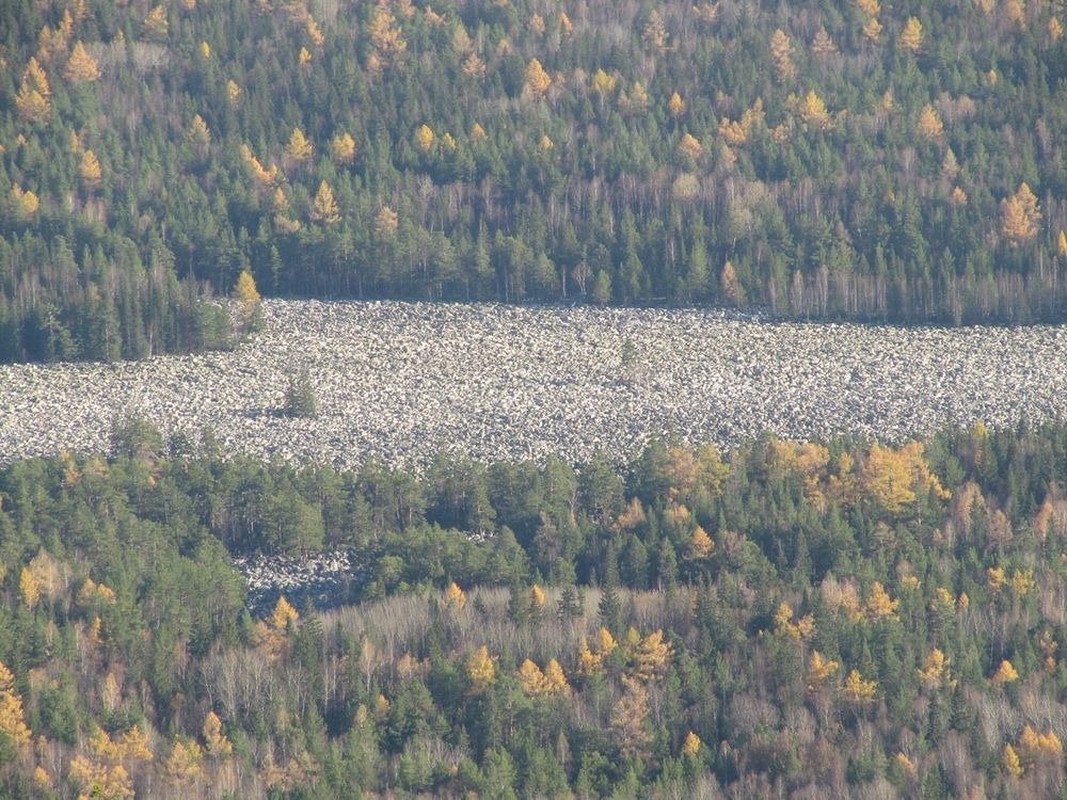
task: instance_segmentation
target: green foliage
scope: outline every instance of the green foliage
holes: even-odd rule
[[[318,402],[308,369],[304,367],[295,377],[291,377],[285,393],[285,412],[288,416],[302,418],[314,418],[318,412]]]
[[[139,793],[197,778],[211,785],[231,779],[238,794],[270,782],[272,793],[332,797],[395,792],[508,796],[645,796],[660,790],[695,794],[774,794],[781,785],[821,795],[887,791],[964,795],[978,787],[991,794],[1041,796],[1061,791],[1066,624],[1057,610],[1067,556],[1067,426],[945,432],[918,444],[791,443],[765,438],[723,455],[656,441],[630,465],[497,464],[486,467],[444,457],[419,476],[372,463],[351,474],[186,451],[173,457],[143,420],[117,425],[111,457],[71,455],[17,462],[0,469],[0,659],[12,676],[0,672],[0,794],[27,797],[32,780],[67,782],[96,763],[119,763]],[[359,605],[253,621],[231,555],[341,548],[360,566],[350,595]],[[232,747],[206,756],[204,726],[209,710]],[[3,731],[23,718],[33,737],[24,749]],[[906,465],[893,480],[900,503],[885,503],[885,467]],[[125,753],[141,738],[155,751],[152,762]],[[445,586],[462,584],[468,602],[446,605]],[[19,587],[31,573],[39,594],[32,610]],[[542,566],[567,563],[568,579],[554,582]],[[184,766],[172,761],[175,737],[183,743]],[[698,527],[712,544],[693,551]]]
[[[873,12],[809,0],[737,14],[711,3],[682,0],[628,6],[597,0],[569,13],[527,0],[435,9],[424,3],[346,13],[304,4],[288,12],[254,3],[236,11],[210,2],[74,9],[17,0],[4,6],[6,97],[0,118],[0,360],[115,359],[225,345],[230,336],[202,301],[228,295],[239,275],[249,275],[266,294],[628,303],[697,302],[768,308],[785,315],[945,322],[1063,320],[1067,288],[1059,239],[1067,224],[1065,41],[1058,6],[982,3],[964,13],[883,4]]]

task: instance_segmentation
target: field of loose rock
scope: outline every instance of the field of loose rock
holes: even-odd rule
[[[107,449],[113,422],[139,414],[167,435],[182,431],[194,440],[210,429],[226,452],[355,466],[372,457],[394,465],[422,465],[442,449],[484,460],[539,458],[553,452],[576,462],[599,450],[622,459],[636,452],[650,436],[673,435],[692,444],[713,442],[726,446],[768,430],[789,437],[827,437],[843,431],[892,441],[949,424],[1015,425],[1023,415],[1034,421],[1067,413],[1067,327],[934,329],[768,322],[738,318],[719,311],[518,307],[487,305],[266,301],[266,329],[231,353],[160,357],[138,363],[0,366],[0,461],[60,451]],[[315,419],[291,419],[279,414],[288,380],[303,366],[309,370],[320,410]]]

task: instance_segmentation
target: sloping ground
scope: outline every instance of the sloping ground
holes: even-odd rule
[[[442,450],[461,452],[486,461],[558,455],[577,462],[600,450],[617,457],[631,456],[651,435],[675,435],[692,444],[713,442],[726,446],[768,430],[787,437],[826,437],[841,432],[895,440],[947,424],[1015,425],[1023,415],[1033,421],[1067,412],[1067,329],[1058,327],[930,329],[758,322],[708,311],[530,308],[484,305],[267,301],[264,306],[267,329],[232,353],[160,358],[134,363],[0,367],[0,459],[107,447],[113,422],[140,414],[167,435],[181,431],[196,441],[209,428],[225,451],[353,465],[374,457],[395,465],[420,465]],[[309,369],[321,412],[316,419],[289,419],[279,414],[289,378],[304,365]]]

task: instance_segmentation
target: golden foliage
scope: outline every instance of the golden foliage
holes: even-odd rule
[[[326,181],[322,180],[319,186],[311,208],[310,216],[313,221],[329,225],[335,224],[342,219],[332,189]]]
[[[169,23],[165,6],[161,3],[152,9],[144,19],[143,26],[146,34],[151,38],[162,40],[166,38],[169,30]]]
[[[620,99],[620,104],[627,108],[631,108],[635,110],[643,110],[647,107],[649,100],[648,92],[643,83],[639,81],[635,81],[630,94],[625,103]],[[681,108],[684,111],[684,102]],[[679,103],[682,98],[679,97]]]
[[[950,202],[953,206],[960,207],[968,205],[969,199],[965,191],[960,186],[955,186],[950,196]]]
[[[81,178],[86,187],[91,188],[95,188],[100,185],[102,177],[102,171],[100,163],[94,152],[87,148],[82,154],[80,163],[79,172]]]
[[[546,601],[546,597],[543,589],[539,585],[535,584],[531,588],[529,593],[530,597],[530,608],[536,613],[540,613],[544,608]]]
[[[698,755],[703,743],[699,736],[691,730],[687,734],[681,749],[682,754],[688,758],[694,758]]]
[[[935,647],[931,651],[925,660],[922,668],[918,670],[918,674],[923,683],[932,688],[937,689],[944,685],[954,686],[955,682],[950,680],[948,669],[949,660],[941,650]]]
[[[379,238],[384,239],[392,238],[396,233],[398,228],[398,214],[388,206],[383,206],[376,216],[374,228],[376,233]]]
[[[317,47],[322,47],[325,38],[318,24],[309,13],[306,20],[306,28],[308,35],[312,42]]]
[[[92,58],[81,41],[75,42],[75,44],[64,70],[64,78],[73,83],[93,82],[100,78],[100,72],[96,60]]]
[[[496,672],[495,660],[490,656],[486,646],[482,644],[468,659],[466,665],[468,676],[471,682],[471,693],[483,693],[495,680]]]
[[[121,734],[117,743],[119,758],[123,760],[151,761],[154,757],[150,745],[150,738],[147,728],[143,725],[134,725]]]
[[[387,6],[377,5],[372,12],[368,31],[375,58],[380,65],[389,65],[396,64],[406,51],[406,42],[403,37],[394,17]]]
[[[74,22],[69,10],[65,10],[60,26],[54,32],[47,24],[42,28],[38,36],[37,58],[43,63],[51,63],[57,55],[67,52]]]
[[[902,752],[898,752],[894,758],[895,761],[900,768],[908,777],[913,778],[917,777],[918,773],[918,767],[915,761]]]
[[[190,140],[198,144],[205,145],[210,142],[211,137],[210,130],[201,115],[196,114],[191,122],[188,132],[188,136]]]
[[[1019,680],[1019,674],[1009,660],[1002,660],[997,670],[990,679],[995,685],[999,686]]]
[[[731,121],[727,117],[723,117],[720,121],[718,130],[719,134],[728,145],[735,147],[742,145],[747,141],[747,134],[740,122]]]
[[[578,663],[578,670],[579,674],[586,677],[603,672],[603,663],[605,658],[615,651],[618,645],[615,639],[607,628],[601,627],[591,649],[584,637],[580,645]]]
[[[31,570],[27,567],[23,567],[20,573],[19,582],[19,593],[23,603],[27,608],[31,610],[35,609],[39,602],[41,593],[39,583]]]
[[[788,81],[796,75],[796,69],[791,59],[792,51],[792,44],[788,35],[779,28],[772,33],[770,40],[770,51],[776,74],[780,82]]]
[[[879,15],[881,10],[879,0],[855,0],[855,4],[859,10],[868,16],[875,17]]]
[[[1015,194],[1003,200],[1001,204],[1001,227],[1002,233],[1013,246],[1029,240],[1035,237],[1038,231],[1038,224],[1042,216],[1037,199],[1026,182],[1022,182]]]
[[[1026,27],[1026,8],[1024,0],[1006,0],[1004,4],[1004,14],[1007,20],[1014,25],[1020,28]]]
[[[691,558],[698,559],[710,558],[714,550],[714,542],[704,529],[698,525],[693,532],[688,545],[688,553]]]
[[[211,758],[220,759],[229,757],[233,751],[233,745],[223,733],[221,720],[213,711],[209,711],[205,719],[202,729],[206,752]]]
[[[285,151],[287,156],[295,162],[300,163],[309,160],[314,153],[314,148],[301,129],[298,127],[293,130]]]
[[[636,756],[644,750],[651,741],[651,735],[647,727],[649,712],[648,693],[643,683],[623,675],[624,692],[612,708],[610,716],[610,728],[624,757],[628,758]]]
[[[930,492],[940,499],[947,499],[950,495],[931,472],[923,457],[923,446],[920,442],[912,441],[897,449],[874,444],[869,451],[861,469],[862,486],[871,498],[891,514],[899,514],[908,506],[916,502],[918,491]]]
[[[706,1],[698,5],[694,5],[692,8],[694,14],[701,23],[708,27],[714,26],[718,19],[719,11],[718,3],[713,3]]]
[[[335,136],[330,143],[330,150],[332,159],[338,163],[349,164],[354,161],[356,150],[356,144],[354,138],[346,131]]]
[[[256,623],[253,632],[253,640],[257,647],[263,650],[270,660],[276,660],[286,648],[290,626],[295,626],[299,619],[299,615],[283,595],[278,600],[273,611],[266,619]]]
[[[302,46],[298,54],[298,63],[300,67],[307,67],[311,62],[313,57],[311,52],[305,47]]]
[[[453,580],[446,589],[444,595],[444,606],[447,608],[453,608],[457,610],[463,610],[467,600],[465,593]]]
[[[835,54],[838,49],[824,27],[821,27],[814,37],[812,44],[812,50],[815,55],[820,56],[826,56]]]
[[[930,104],[926,104],[920,113],[917,123],[917,132],[924,138],[932,140],[938,140],[943,137],[944,130],[941,118],[937,111]]]
[[[814,650],[809,658],[807,677],[807,681],[809,688],[816,688],[827,682],[838,670],[840,666],[839,662],[824,657],[818,650]]]
[[[1033,568],[1027,568],[1022,570],[1015,570],[1012,575],[1011,580],[1011,585],[1013,593],[1020,599],[1024,598],[1036,585],[1033,575]]]
[[[931,601],[930,606],[931,610],[937,612],[941,611],[951,613],[955,611],[956,607],[956,600],[950,591],[942,586],[935,589],[934,597]]]
[[[544,676],[540,668],[531,659],[525,659],[519,669],[517,675],[521,690],[528,695],[535,695],[543,692]]]
[[[433,145],[435,138],[435,133],[428,125],[422,124],[416,131],[414,137],[414,142],[416,146],[421,152],[426,153],[430,151]]]
[[[922,23],[915,17],[913,16],[908,18],[898,40],[898,44],[901,49],[913,53],[917,53],[920,49],[922,44],[923,34]]]
[[[1058,646],[1050,630],[1047,629],[1043,631],[1039,640],[1039,646],[1044,657],[1044,663],[1046,671],[1050,675],[1055,674],[1058,663],[1056,657],[1058,650]]]
[[[15,105],[20,117],[26,121],[33,123],[45,122],[51,113],[51,95],[50,88],[46,75],[35,57],[31,57],[23,74],[19,90],[15,98]]]
[[[896,610],[899,605],[899,600],[892,599],[879,581],[872,582],[871,590],[866,603],[868,617],[876,621],[891,618],[896,618]]]
[[[846,678],[842,690],[847,701],[855,705],[867,704],[873,701],[877,690],[877,682],[873,680],[864,680],[857,669],[853,669]]]
[[[240,99],[241,93],[240,87],[232,79],[227,81],[227,97],[231,107],[235,107]]]
[[[579,675],[583,677],[589,677],[603,673],[603,656],[591,650],[588,645],[588,642],[583,638],[579,646],[577,670]]]
[[[551,659],[547,664],[544,673],[531,659],[526,659],[520,667],[517,673],[521,689],[528,695],[565,694],[569,692],[570,688],[562,668],[556,659]]]
[[[863,36],[869,41],[876,44],[880,39],[883,27],[877,19],[872,17],[863,25]]]
[[[633,665],[631,671],[632,676],[636,679],[647,683],[663,677],[669,665],[673,653],[673,649],[670,643],[663,640],[663,630],[657,629],[640,640],[632,650],[632,656]]]
[[[16,216],[22,218],[27,218],[32,216],[39,210],[39,199],[36,193],[32,191],[25,191],[17,184],[12,186],[11,193],[13,211]]]
[[[375,701],[374,712],[375,720],[380,723],[385,721],[388,717],[390,711],[391,705],[390,701],[383,694],[379,693]]]
[[[233,299],[244,306],[253,306],[261,301],[261,297],[256,286],[255,281],[249,270],[243,270],[238,277],[233,290]],[[279,598],[279,604],[285,599]],[[277,605],[275,610],[277,613]]]
[[[280,631],[286,631],[291,624],[294,625],[299,621],[299,614],[292,605],[288,602],[284,596],[280,596],[268,620],[269,625],[275,630]],[[243,273],[247,275],[247,271]]]
[[[34,770],[33,779],[35,784],[44,792],[51,793],[54,789],[54,783],[51,776],[42,766],[38,765]]]
[[[672,117],[678,118],[685,112],[686,104],[678,92],[673,92],[668,102],[668,110]]]
[[[546,689],[549,693],[553,693],[564,694],[570,691],[570,687],[562,667],[556,659],[551,658],[546,666],[544,673],[544,677]]]
[[[212,51],[210,45],[207,41],[202,41],[199,46],[199,53],[202,59],[206,61],[210,59]]]
[[[794,622],[794,611],[790,604],[783,601],[779,605],[774,617],[776,635],[784,636],[795,641],[807,640],[814,634],[815,628],[814,617],[808,614]]]
[[[1059,19],[1053,17],[1049,20],[1047,28],[1050,39],[1054,42],[1058,42],[1063,35],[1063,26]]]
[[[609,74],[602,69],[598,68],[591,79],[591,83],[594,90],[601,95],[607,95],[613,93],[616,88],[618,80],[618,73]]]
[[[1004,770],[1013,778],[1020,778],[1023,774],[1024,770],[1020,759],[1014,747],[1010,744],[1006,744],[1003,749],[1001,759],[1001,764]]]
[[[254,177],[261,187],[267,187],[275,185],[281,178],[280,172],[276,164],[272,164],[269,170],[264,168],[261,163],[252,152],[247,144],[241,146],[241,152],[242,158],[250,169]]]
[[[1016,750],[1024,767],[1030,767],[1043,762],[1050,763],[1058,763],[1062,760],[1063,752],[1062,742],[1056,734],[1051,730],[1043,734],[1034,730],[1030,725],[1026,725],[1021,733]]]
[[[678,145],[678,153],[685,159],[695,161],[703,154],[703,147],[699,140],[689,133],[685,133],[681,138]]]
[[[1,683],[6,684],[6,688],[0,689],[0,731],[11,739],[13,743],[20,746],[30,742],[31,732],[26,723],[21,697],[15,691],[10,679]],[[4,671],[10,674],[4,666]]]
[[[535,98],[543,97],[550,87],[552,83],[552,79],[538,59],[534,58],[528,64],[525,71],[523,94]]]
[[[174,743],[170,754],[164,763],[164,770],[171,782],[180,785],[190,782],[200,775],[203,752],[199,745],[194,741],[185,741],[177,738]]]
[[[132,798],[135,794],[130,776],[120,763],[109,767],[91,760],[82,755],[78,755],[70,762],[69,773],[71,781],[81,789],[77,800],[88,800],[92,798],[105,798],[109,800],[120,800],[124,798]]]
[[[821,130],[826,130],[832,126],[832,121],[824,101],[820,98],[814,90],[809,90],[799,107],[799,113],[802,120],[809,125],[812,125]]]
[[[465,58],[461,66],[463,73],[468,77],[478,79],[484,78],[487,72],[487,68],[483,59],[476,53],[472,51]]]

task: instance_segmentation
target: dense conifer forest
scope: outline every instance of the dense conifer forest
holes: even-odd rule
[[[1063,320],[1067,293],[1067,55],[1062,4],[1037,0],[955,0],[937,5],[859,0],[813,0],[766,5],[743,2],[486,1],[186,0],[11,0],[0,15],[0,360],[114,358],[226,345],[226,319],[202,298],[227,295],[246,268],[266,294],[558,302],[713,304],[766,308],[791,316],[937,322]]]
[[[139,421],[117,431],[112,452],[20,461],[0,471],[0,777],[6,797],[353,797],[377,794],[497,797],[1056,796],[1063,787],[1067,672],[1067,426],[994,433],[981,426],[893,446],[758,439],[727,453],[655,441],[629,464],[496,463],[442,460],[419,476],[371,464],[351,474],[188,452]],[[230,555],[346,549],[358,567],[338,608],[297,607],[285,599],[253,618]]]

